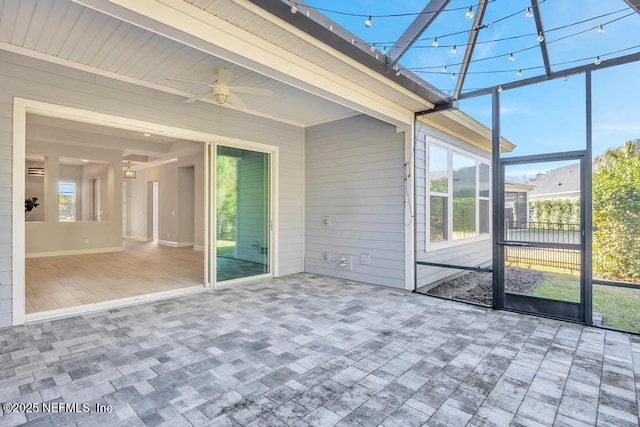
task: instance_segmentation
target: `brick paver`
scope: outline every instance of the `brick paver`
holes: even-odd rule
[[[0,425],[82,425],[351,426],[555,425],[560,426],[603,425],[637,425],[640,370],[640,339],[636,336],[542,318],[492,310],[381,287],[308,274],[299,274],[134,306],[0,330],[0,402],[49,403],[35,412],[1,412]],[[86,404],[93,412],[82,412],[81,408],[58,407],[57,413],[51,413],[55,403]],[[109,411],[96,413],[98,406]]]

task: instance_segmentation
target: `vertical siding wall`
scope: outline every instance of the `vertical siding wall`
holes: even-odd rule
[[[365,116],[358,116],[306,129],[306,206],[305,271],[404,289],[405,272],[404,203],[404,133],[397,133],[395,127]],[[351,259],[351,269],[341,269],[337,262],[343,255]],[[361,262],[361,254],[369,254],[370,261],[368,265]],[[321,219],[326,216],[330,217],[331,225],[323,225]],[[331,254],[328,262],[321,260],[322,253]]]
[[[12,146],[13,100],[14,96],[137,119],[273,145],[280,147],[279,192],[280,196],[279,253],[279,274],[289,274],[303,271],[303,184],[304,180],[303,163],[304,129],[248,115],[229,109],[201,103],[184,104],[182,98],[168,94],[25,57],[0,50],[0,327],[10,325],[12,321],[11,227],[12,169]],[[16,203],[23,203],[22,196]]]
[[[426,190],[426,161],[427,157],[426,144],[428,140],[438,141],[476,155],[484,157],[490,162],[490,154],[436,129],[427,126],[423,124],[418,124],[419,131],[417,136],[415,150],[416,196],[416,260],[466,266],[477,266],[489,262],[492,258],[490,238],[459,244],[440,249],[435,249],[427,246],[426,231],[426,203],[427,199]],[[462,272],[455,269],[424,266],[417,266],[417,287],[424,286]]]

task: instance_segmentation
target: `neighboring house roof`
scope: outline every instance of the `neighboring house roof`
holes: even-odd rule
[[[528,193],[535,188],[533,185],[515,181],[509,180],[505,180],[505,191],[510,192],[526,192]]]
[[[565,197],[575,197],[579,196],[580,190],[580,163],[574,164],[554,169],[530,183],[535,188],[529,193],[530,199],[558,198]]]

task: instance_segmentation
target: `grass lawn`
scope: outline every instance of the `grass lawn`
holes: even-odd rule
[[[233,254],[234,253],[236,244],[235,241],[227,240],[217,240],[216,242],[217,256],[221,256]]]
[[[603,325],[629,331],[640,332],[640,289],[622,288],[598,285],[593,285],[593,312],[603,313]],[[579,276],[575,274],[566,274],[555,272],[545,271],[543,281],[538,284],[531,294],[537,296],[569,301],[579,302],[580,297]]]

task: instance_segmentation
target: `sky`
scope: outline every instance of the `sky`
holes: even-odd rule
[[[552,70],[557,71],[594,62],[598,56],[604,60],[640,51],[640,16],[622,0],[539,0],[541,14]],[[583,74],[501,92],[501,134],[517,146],[511,156],[586,149],[586,119],[585,78]],[[527,19],[525,9],[531,6],[531,0],[490,0],[483,21],[491,26],[480,31],[463,92],[544,74],[544,69],[534,19]],[[640,62],[593,72],[593,155],[598,155],[629,140],[640,138]],[[478,0],[451,0],[447,7],[400,61],[402,65],[445,93],[453,92],[472,21],[464,16],[470,5],[475,13]],[[390,49],[426,4],[428,0],[305,0],[308,4],[379,50]],[[460,101],[460,109],[487,126],[491,126],[491,100],[489,95]],[[372,16],[370,28],[364,25],[368,15]],[[432,46],[437,36],[438,47]],[[455,44],[457,53],[450,52]],[[395,14],[408,16],[381,16]],[[604,31],[597,31],[601,24]]]

